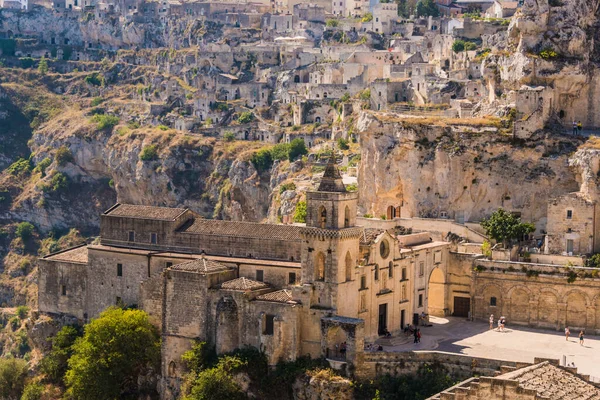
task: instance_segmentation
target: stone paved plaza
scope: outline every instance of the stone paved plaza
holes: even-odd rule
[[[573,362],[581,373],[588,374],[600,382],[600,337],[588,335],[585,337],[584,346],[580,346],[578,338],[579,331],[572,331],[568,342],[562,332],[556,332],[548,330],[539,330],[507,324],[505,332],[499,332],[495,329],[489,331],[489,325],[481,322],[471,322],[461,318],[441,318],[431,317],[432,327],[421,327],[422,336],[421,343],[417,344],[413,343],[412,337],[405,339],[404,343],[393,346],[384,346],[385,351],[435,350],[456,353],[485,358],[493,358],[514,361],[533,362],[534,357],[539,357],[561,359],[564,354],[568,365]]]

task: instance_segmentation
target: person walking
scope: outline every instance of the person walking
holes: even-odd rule
[[[579,338],[580,346],[583,346],[584,342],[584,332],[582,329],[579,334]]]
[[[501,323],[502,321],[500,317],[497,322],[497,331],[500,332],[501,327]]]
[[[569,326],[565,327],[565,331],[566,341],[568,341],[570,333],[570,331],[568,327]]]
[[[581,121],[578,121],[577,124],[578,135],[581,135],[582,133],[582,125]]]
[[[577,124],[574,119],[572,124],[573,128],[573,132],[572,132],[574,136],[577,136],[578,129],[577,128]]]
[[[495,315],[491,314],[489,320],[489,329],[492,330],[493,328],[494,320],[494,316]]]
[[[414,343],[418,343],[418,329],[415,328],[413,332],[414,338]]]

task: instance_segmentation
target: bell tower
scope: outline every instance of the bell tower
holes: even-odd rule
[[[303,242],[302,253],[302,283],[312,285],[311,307],[317,306],[318,308],[337,310],[340,293],[339,287],[355,280],[354,273],[359,250],[359,239],[362,229],[356,226],[356,220],[358,193],[347,191],[337,166],[335,156],[331,155],[317,190],[307,192],[307,206],[306,227],[302,229]]]

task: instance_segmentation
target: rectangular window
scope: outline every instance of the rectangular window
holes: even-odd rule
[[[419,294],[418,299],[418,307],[423,307],[423,295],[421,294]]]
[[[295,284],[296,282],[296,273],[292,272],[290,272],[288,281],[290,285]]]
[[[419,264],[419,276],[423,276],[424,274],[424,261],[421,261]]]
[[[262,270],[256,270],[256,280],[262,282],[263,282],[264,278],[264,271]]]
[[[434,254],[434,263],[437,264],[441,263],[442,261],[442,252],[440,251],[436,251]]]
[[[274,333],[274,320],[275,316],[273,315],[266,315],[265,317],[265,321],[264,334],[267,335],[273,335]]]
[[[123,275],[123,268],[122,264],[117,264],[117,275],[118,277],[122,277]]]
[[[118,296],[116,298],[116,303],[114,304],[118,305],[121,305],[122,303],[122,298]]]
[[[362,292],[360,296],[360,310],[358,311],[363,311],[367,309],[366,306],[366,292]]]
[[[67,286],[63,285],[61,287],[61,292],[62,296],[66,296],[66,287]]]
[[[135,240],[135,232],[133,231],[129,231],[128,237],[128,241],[130,242],[134,242]]]
[[[407,278],[406,268],[402,268],[402,281],[406,280]]]
[[[166,262],[166,268],[168,268],[172,266],[174,264],[171,262]]]
[[[567,210],[567,219],[572,219],[573,213],[573,211],[571,210]]]
[[[360,283],[361,281],[360,288],[362,289],[366,289],[366,277],[364,274],[362,277],[361,275],[361,279]]]
[[[155,233],[151,233],[151,244],[157,244],[157,234]]]
[[[490,300],[490,306],[494,306],[495,308],[497,301],[496,297],[491,297]]]
[[[389,278],[393,278],[393,267],[394,267],[392,262],[389,263],[388,276]]]

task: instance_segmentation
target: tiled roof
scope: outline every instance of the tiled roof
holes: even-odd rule
[[[221,286],[221,289],[247,291],[257,290],[266,288],[270,287],[266,283],[249,279],[244,277],[239,278],[224,282]]]
[[[284,303],[297,303],[293,301],[291,291],[287,289],[280,290],[264,294],[256,297],[257,300]]]
[[[181,228],[182,232],[194,234],[217,235],[265,239],[301,241],[300,227],[291,225],[273,224],[266,224],[247,222],[215,220],[208,220],[199,218],[195,218]]]
[[[600,389],[599,389],[577,377],[577,376],[565,370],[555,366],[546,361],[538,364],[513,371],[496,377],[498,379],[506,379],[518,381],[520,387],[534,390],[543,398],[555,400],[579,400],[600,399]]]
[[[231,268],[223,264],[213,260],[206,259],[205,257],[201,257],[201,258],[194,260],[174,265],[170,267],[172,270],[192,272],[200,273],[205,274],[231,270]]]
[[[188,209],[182,208],[175,208],[137,205],[125,204],[121,204],[117,203],[117,204],[105,212],[104,215],[120,217],[124,217],[142,219],[149,219],[167,221],[173,221]]]
[[[87,246],[80,246],[75,248],[61,252],[49,255],[45,258],[54,261],[62,261],[80,263],[86,263],[87,265],[88,259],[88,250]]]
[[[360,237],[360,244],[363,245],[370,245],[380,234],[384,232],[385,231],[381,229],[371,228],[364,228],[363,233]]]

